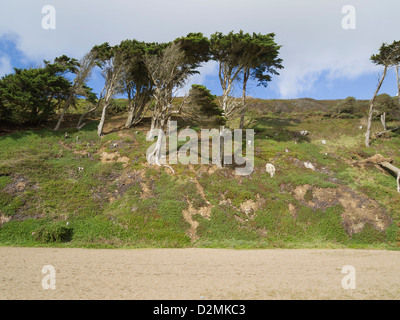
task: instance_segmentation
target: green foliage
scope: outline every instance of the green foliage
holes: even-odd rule
[[[352,236],[352,241],[357,244],[371,244],[379,242],[383,242],[386,240],[386,236],[384,232],[381,232],[377,230],[372,226],[370,224],[366,224],[363,229],[360,233],[357,233]]]
[[[232,31],[225,35],[221,32],[217,32],[211,35],[210,40],[210,52],[213,59],[219,62],[232,77],[232,81],[236,79],[240,72],[243,72],[243,84],[245,89],[247,80],[250,76],[258,81],[259,85],[267,86],[267,84],[271,79],[271,74],[278,74],[277,70],[283,68],[282,64],[282,59],[278,58],[279,50],[281,46],[277,45],[274,40],[275,34],[271,33],[263,35],[254,33],[251,35],[240,30],[237,34]]]
[[[111,103],[108,110],[108,114],[113,115],[120,114],[118,113],[123,113],[127,111],[128,105],[127,101],[124,99],[113,99],[111,102]]]
[[[391,66],[399,65],[400,61],[400,41],[395,41],[391,44],[383,43],[380,48],[378,54],[372,55],[370,59],[374,64],[388,67]]]
[[[65,222],[60,222],[56,223],[50,223],[46,225],[43,225],[37,229],[33,233],[34,240],[44,243],[62,242],[66,242],[71,241],[73,233],[73,229],[65,225]]]
[[[384,93],[377,96],[374,103],[375,110],[376,110],[378,114],[386,113],[389,114],[393,112],[395,109],[397,112],[398,107],[397,103],[397,99],[395,100],[389,95],[385,93]]]
[[[37,124],[47,120],[50,115],[53,114],[58,105],[68,96],[72,84],[64,77],[67,72],[76,72],[77,61],[66,56],[62,56],[55,59],[53,64],[44,60],[44,67],[35,69],[19,69],[15,68],[15,73],[4,76],[0,81],[0,95],[1,99],[0,110],[0,118],[4,121],[15,123],[24,123]]]
[[[8,184],[12,182],[12,181],[11,177],[4,175],[5,176],[0,175],[0,189],[2,189]]]
[[[17,197],[2,191],[0,191],[0,214],[2,213],[6,216],[12,216],[17,213],[18,209],[23,206],[24,203],[21,197],[17,196]]]
[[[356,98],[352,97],[347,97],[344,101],[340,102],[335,106],[333,110],[335,114],[340,115],[346,114],[353,115],[356,110]]]
[[[199,117],[209,117],[222,116],[222,111],[216,101],[216,96],[211,94],[210,90],[203,85],[193,84],[189,92],[189,98],[187,103],[185,106],[185,111],[190,113]]]
[[[395,178],[382,173],[374,167],[363,167],[348,164],[378,153],[392,158],[395,165],[400,163],[400,157],[396,151],[400,141],[396,134],[369,149],[362,146],[363,130],[359,130],[360,120],[317,117],[311,114],[260,114],[254,111],[255,146],[255,171],[251,176],[235,177],[231,167],[217,169],[203,165],[194,165],[191,169],[183,165],[173,165],[174,175],[167,168],[145,165],[145,150],[151,142],[145,142],[145,133],[134,134],[137,129],[125,130],[126,138],[122,138],[115,132],[98,139],[96,132],[97,121],[88,123],[83,130],[68,129],[69,138],[64,140],[64,134],[45,129],[24,131],[0,136],[0,213],[13,219],[0,226],[0,245],[83,247],[111,248],[116,247],[227,247],[231,248],[302,247],[350,247],[395,248],[399,241],[400,201],[397,195]],[[307,200],[317,203],[316,192],[307,192],[304,197],[306,201],[300,201],[293,192],[296,187],[305,183],[316,188],[336,188],[346,186],[366,195],[386,208],[394,222],[384,233],[367,224],[362,232],[349,236],[341,223],[344,209],[341,205],[315,210],[307,205]],[[199,193],[194,177],[200,183],[206,199],[212,205],[210,218],[196,214],[191,217],[199,223],[196,243],[186,233],[190,226],[183,216],[183,211],[189,209],[189,202],[196,211],[209,205]],[[100,163],[100,153],[117,151],[131,160],[126,168],[121,162]],[[292,110],[317,108],[323,104],[318,101],[288,101]],[[15,176],[22,177],[29,182],[23,190],[9,193]],[[257,202],[257,209],[247,215],[240,206],[247,201]],[[277,170],[273,179],[265,170],[265,163],[273,163]],[[315,171],[303,168],[303,161],[311,161],[316,167]],[[298,135],[299,130],[307,130],[311,133],[305,138]],[[325,105],[330,111],[337,101],[331,101]],[[149,191],[147,196],[143,198],[144,183]],[[328,140],[326,145],[321,144],[322,139]],[[84,167],[83,171],[78,171],[77,167]],[[111,147],[116,141],[118,148]],[[272,105],[271,100],[263,105]]]

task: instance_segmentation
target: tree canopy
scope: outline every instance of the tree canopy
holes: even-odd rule
[[[222,107],[227,117],[233,114],[234,109],[238,109],[236,104],[229,104],[229,97],[236,82],[242,79],[242,104],[241,109],[245,108],[245,99],[246,95],[247,81],[251,78],[257,81],[258,85],[266,86],[271,79],[272,74],[278,74],[277,70],[283,68],[282,64],[282,59],[278,58],[280,46],[274,42],[275,33],[264,34],[266,35],[253,33],[254,34],[244,33],[242,30],[236,34],[232,31],[225,35],[221,32],[217,32],[210,36],[210,52],[212,59],[219,63],[219,78],[223,92]]]
[[[48,118],[68,95],[71,87],[71,82],[64,77],[68,73],[76,73],[78,64],[77,60],[64,55],[55,59],[53,63],[44,60],[44,67],[41,68],[23,69],[14,68],[14,73],[4,76],[0,82],[0,95],[2,98],[2,107],[0,111],[1,118],[11,122],[37,124],[48,119]]]

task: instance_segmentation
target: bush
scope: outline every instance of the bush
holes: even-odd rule
[[[53,64],[44,60],[45,65],[43,68],[21,69],[14,68],[14,73],[6,75],[0,79],[0,117],[2,121],[19,124],[22,123],[39,124],[47,120],[55,111],[59,104],[67,98],[71,89],[71,82],[63,76],[69,72],[75,73],[77,61],[66,56],[62,56],[55,59]]]
[[[205,87],[205,86],[194,84],[191,88],[189,92],[188,112],[194,113],[201,117],[207,117],[222,116],[222,110],[216,102],[216,96],[211,94],[210,90]]]
[[[111,105],[110,105],[108,113],[112,115],[115,115],[119,113],[126,112],[127,110],[128,104],[126,100],[124,99],[115,99],[111,101]]]
[[[64,225],[65,224],[56,223],[58,224],[44,225],[33,232],[34,239],[43,243],[64,242],[69,242],[72,238],[73,229]]]
[[[375,106],[375,112],[379,115],[383,113],[387,113],[389,114],[394,111],[397,111],[398,107],[397,99],[393,99],[390,95],[389,95],[385,93],[378,95],[376,98],[374,108]]]
[[[345,100],[339,103],[335,106],[333,110],[334,114],[338,115],[341,114],[354,114],[356,110],[356,98],[352,97],[347,97]]]

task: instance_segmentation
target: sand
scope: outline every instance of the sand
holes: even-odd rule
[[[114,249],[100,249],[22,248],[0,247],[0,299],[152,299],[173,300],[188,299],[192,300],[209,299],[353,299],[400,299],[400,252],[373,250],[330,250],[308,249],[236,250],[214,249],[134,249],[130,250]],[[355,271],[354,282],[343,281],[348,284],[355,283],[355,289],[343,289],[342,280],[348,275],[342,273],[342,268],[347,265],[353,266]],[[44,289],[42,283],[51,284],[46,277],[50,274],[41,274],[44,265],[53,265],[55,272],[55,289]]]

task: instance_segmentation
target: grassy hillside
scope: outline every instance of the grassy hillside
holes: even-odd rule
[[[373,142],[371,149],[363,146],[365,122],[363,118],[342,119],[326,116],[335,101],[295,100],[252,100],[246,119],[249,128],[255,129],[255,170],[250,176],[236,176],[232,167],[219,169],[214,165],[173,165],[175,175],[166,167],[151,167],[146,163],[145,152],[152,143],[145,140],[149,121],[129,130],[123,128],[124,113],[110,116],[107,120],[106,135],[101,139],[96,136],[97,119],[92,120],[79,132],[71,127],[56,133],[48,128],[33,128],[0,135],[0,245],[87,247],[216,247],[251,248],[276,247],[366,247],[396,249],[400,243],[399,223],[400,213],[400,197],[396,189],[396,179],[378,166],[361,161],[378,153],[393,160],[394,165],[400,166],[400,135],[393,133]],[[273,163],[277,170],[272,179],[265,169],[266,163]],[[304,168],[304,162],[311,162],[316,170]],[[373,127],[373,131],[381,131],[378,120]],[[299,135],[300,130],[310,131],[308,136]],[[183,121],[178,120],[178,125],[183,127]],[[393,121],[388,127],[398,125]]]

